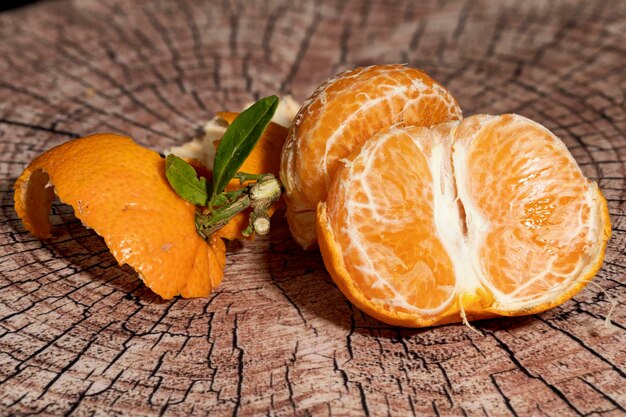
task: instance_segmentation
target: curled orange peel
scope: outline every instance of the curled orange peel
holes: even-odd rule
[[[223,238],[232,239],[241,238],[248,221],[246,212],[238,214],[228,224],[206,240],[197,233],[194,220],[196,207],[180,198],[170,186],[165,175],[165,161],[160,155],[137,144],[130,138],[114,134],[96,134],[64,143],[43,153],[28,166],[16,181],[14,199],[15,209],[25,228],[38,238],[47,239],[52,237],[49,213],[56,195],[63,202],[73,207],[77,218],[86,226],[104,238],[105,243],[118,263],[130,265],[150,289],[166,300],[180,295],[186,298],[205,297],[221,282],[226,259]],[[267,130],[241,169],[250,173],[278,173],[280,150],[287,134],[286,129],[271,123]],[[230,123],[237,113],[220,113]],[[201,175],[210,175],[204,167],[193,164]],[[231,189],[239,186],[237,180],[228,185]]]

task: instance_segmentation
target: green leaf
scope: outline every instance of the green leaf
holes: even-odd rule
[[[242,165],[262,135],[275,113],[279,99],[275,96],[270,96],[261,99],[236,117],[226,131],[217,149],[213,166],[213,183],[211,197],[211,204],[224,189]]]
[[[206,178],[202,177],[198,178],[195,170],[192,166],[182,159],[170,153],[166,159],[166,176],[171,186],[178,195],[185,200],[195,205],[202,206],[206,206],[208,202],[209,197]]]

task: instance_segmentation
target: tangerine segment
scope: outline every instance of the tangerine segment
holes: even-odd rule
[[[475,116],[464,121],[457,132],[457,177],[464,180],[460,186],[466,191],[461,197],[467,212],[471,212],[469,230],[477,255],[480,259],[482,282],[495,296],[497,305],[494,309],[505,311],[514,311],[522,306],[535,312],[549,308],[555,298],[560,304],[575,294],[600,267],[606,242],[611,230],[605,201],[595,184],[587,180],[563,143],[543,126],[515,114],[499,116]]]
[[[164,160],[156,153],[138,145],[129,138],[112,134],[99,134],[67,142],[46,152],[34,160],[19,177],[15,185],[15,209],[27,229],[36,236],[42,238],[51,238],[51,228],[48,216],[55,192],[61,201],[73,207],[77,218],[104,238],[106,244],[119,264],[127,264],[134,268],[147,286],[164,299],[169,299],[179,294],[185,297],[206,297],[222,280],[225,261],[225,245],[216,235],[207,242],[197,234],[194,223],[195,207],[177,196],[166,179]]]
[[[376,133],[398,123],[417,126],[430,126],[449,120],[461,119],[461,110],[453,97],[442,86],[422,72],[402,65],[379,65],[356,69],[342,73],[322,84],[304,105],[296,116],[283,151],[281,166],[281,180],[285,186],[288,209],[287,218],[294,238],[305,248],[315,244],[315,231],[313,227],[317,203],[325,199],[334,175],[340,165],[340,160],[348,156],[357,146]]]
[[[445,322],[449,310],[456,311],[454,297],[456,281],[452,262],[438,235],[434,217],[435,194],[442,191],[434,189],[433,173],[429,165],[433,143],[438,142],[427,128],[390,129],[372,137],[346,161],[346,166],[338,171],[328,196],[328,201],[319,205],[320,244],[326,264],[337,284],[355,304],[372,315],[389,323],[413,326],[422,326]]]

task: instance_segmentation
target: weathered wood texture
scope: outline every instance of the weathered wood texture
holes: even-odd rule
[[[0,414],[135,415],[294,415],[550,415],[624,415],[626,404],[626,312],[625,308],[626,177],[626,3],[622,1],[340,1],[336,2],[244,1],[235,2],[84,0],[43,2],[0,15]],[[542,122],[564,140],[588,176],[599,182],[609,202],[614,233],[597,283],[620,304],[613,317],[614,328],[603,327],[610,306],[600,289],[590,285],[570,302],[538,316],[477,322],[483,337],[460,325],[414,331],[387,326],[365,316],[347,302],[326,273],[319,254],[302,252],[290,238],[285,222],[278,220],[269,238],[229,247],[225,281],[209,299],[162,301],[142,286],[130,269],[117,266],[100,238],[83,228],[65,205],[53,207],[57,238],[43,243],[26,233],[13,210],[11,185],[29,160],[46,149],[77,136],[104,131],[124,132],[156,150],[177,144],[217,110],[238,108],[242,103],[265,94],[290,92],[301,101],[330,74],[359,65],[402,61],[424,69],[450,88],[467,114],[516,112]]]

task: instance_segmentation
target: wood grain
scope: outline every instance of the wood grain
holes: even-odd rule
[[[621,416],[626,414],[626,324],[625,297],[626,251],[626,3],[622,1],[433,1],[349,0],[333,2],[277,1],[59,1],[43,2],[0,14],[0,363],[0,414],[31,415],[272,415]],[[12,204],[12,184],[26,164],[41,152],[71,138],[102,131],[122,132],[157,151],[179,143],[218,110],[236,110],[245,102],[269,93],[292,94],[301,101],[327,76],[357,65],[403,61],[425,70],[451,90],[467,114],[516,112],[545,124],[566,142],[587,176],[597,181],[608,199],[614,235],[609,244],[605,263],[595,282],[619,303],[611,330],[602,325],[610,306],[601,290],[591,285],[566,304],[538,316],[477,322],[483,337],[458,324],[419,331],[389,327],[364,315],[350,305],[332,283],[318,254],[302,252],[290,237],[285,221],[278,219],[269,238],[229,246],[225,281],[209,299],[163,301],[144,288],[129,268],[118,267],[99,237],[82,227],[67,206],[54,205],[55,239],[43,242],[28,234],[17,219]]]

